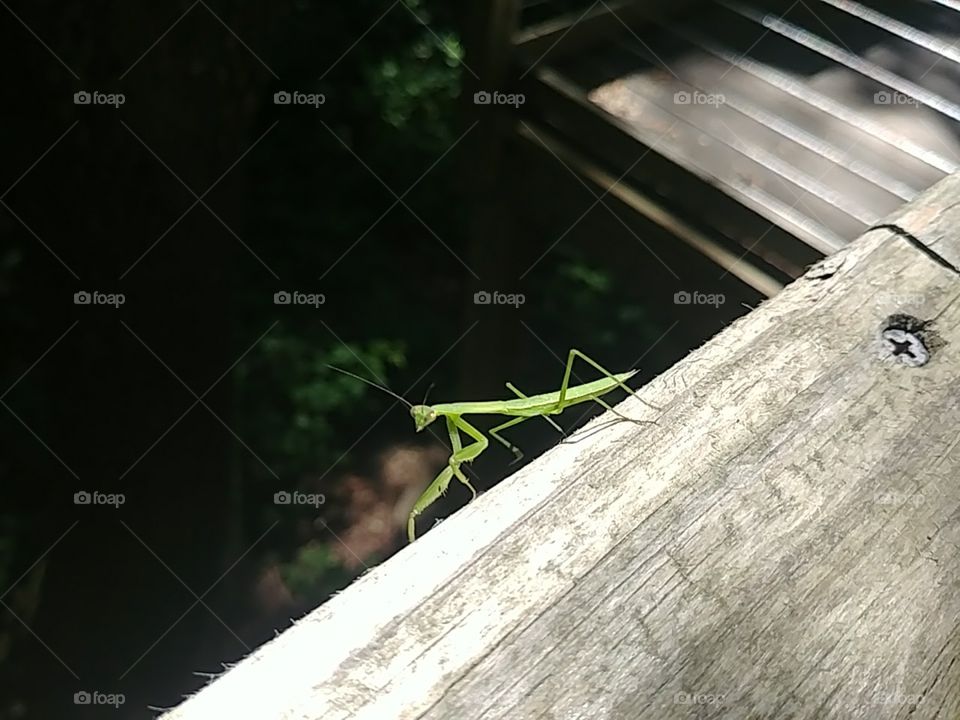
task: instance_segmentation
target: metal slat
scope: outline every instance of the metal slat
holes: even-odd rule
[[[748,197],[725,191],[674,153],[667,152],[658,141],[649,146],[650,138],[629,122],[616,116],[611,116],[586,96],[583,84],[550,67],[542,67],[535,72],[538,82],[531,90],[534,103],[544,111],[540,118],[556,132],[582,147],[582,138],[589,138],[589,156],[610,168],[619,168],[624,174],[620,180],[646,189],[661,201],[669,203],[681,216],[711,218],[717,232],[786,277],[797,277],[824,253],[814,248],[820,240],[810,228],[797,227],[780,217],[772,221],[761,204]],[[638,144],[642,152],[635,169],[625,168],[624,159],[637,157]],[[696,193],[691,195],[691,182],[696,183]]]
[[[855,128],[862,129],[883,142],[946,174],[951,174],[960,170],[960,165],[941,154],[923,147],[883,125],[863,116],[855,110],[813,89],[796,77],[782,72],[766,64],[736,53],[694,31],[681,29],[663,23],[662,27],[733,66],[766,82],[776,88]]]
[[[836,252],[849,244],[849,239],[841,237],[814,219],[796,210],[794,205],[788,205],[759,188],[740,182],[736,182],[732,185],[736,190],[752,200],[757,207],[763,207],[776,213],[787,224],[787,228],[801,237],[812,247],[826,255]]]
[[[762,124],[784,137],[832,162],[847,171],[906,201],[910,201],[918,195],[919,191],[886,173],[850,156],[846,151],[821,138],[814,135],[787,120],[736,96],[724,92],[725,105]]]
[[[678,116],[661,106],[650,96],[630,90],[645,119],[644,124],[624,120],[628,133],[656,152],[699,176],[744,206],[750,208],[769,222],[783,228],[810,246],[825,254],[843,247],[849,239],[859,234],[877,217],[864,221],[832,202],[832,191],[821,186],[826,197],[819,196],[816,191],[817,181],[804,173],[797,172],[788,177],[765,165],[764,160],[774,163],[778,160],[767,152],[762,159],[753,149],[719,139],[712,146],[716,154],[709,155],[697,150],[695,138],[708,134],[690,118]],[[730,170],[738,157],[760,169],[760,174],[779,178],[785,188],[793,188],[788,199],[776,197],[770,192]],[[816,212],[804,213],[797,209],[805,201],[822,203],[821,212],[829,211],[833,216],[829,222],[822,221]],[[667,134],[650,130],[656,126],[670,128]],[[842,234],[833,229],[838,225],[847,229]]]
[[[623,38],[610,45],[598,45],[596,54],[568,60],[568,75],[580,88],[606,92],[589,98],[617,119],[607,120],[679,168],[705,181],[721,195],[749,210],[812,249],[828,254],[847,244],[856,228],[871,225],[902,201],[909,201],[942,175],[960,172],[960,161],[915,134],[912,122],[902,129],[849,93],[846,86],[872,91],[886,88],[912,98],[928,109],[917,115],[917,122],[938,121],[931,111],[952,123],[960,123],[960,99],[942,83],[931,84],[888,61],[863,49],[879,47],[944,68],[947,76],[960,61],[960,47],[933,35],[945,13],[929,4],[917,5],[937,20],[912,26],[908,8],[862,0],[827,0],[780,4],[767,0],[712,0],[702,11],[679,22],[676,16],[653,15],[647,32],[631,33],[642,48]],[[674,91],[704,90],[707,86],[724,97],[723,106],[712,112],[674,100]],[[960,0],[927,0],[958,11]],[[727,236],[737,237],[737,228],[726,228]],[[658,54],[677,66],[671,69]]]
[[[824,3],[910,42],[931,52],[954,62],[960,63],[960,53],[955,44],[950,44],[898,20],[889,17],[873,9],[852,0],[820,0]]]
[[[699,133],[734,151],[757,165],[771,178],[776,177],[787,183],[803,190],[813,197],[867,226],[871,225],[878,221],[880,216],[864,207],[853,198],[849,198],[769,151],[753,143],[747,141],[727,126],[728,132],[722,136],[693,117],[676,115],[674,108],[665,108],[653,98],[645,93],[629,88],[629,92],[639,100],[654,103],[664,111],[674,115],[681,121],[693,128]],[[731,177],[718,178],[734,187],[735,179]],[[743,183],[744,187],[754,187]],[[724,107],[729,106],[725,100]]]
[[[960,2],[957,0],[932,0],[932,1],[950,9],[960,12]]]
[[[590,180],[603,190],[603,196],[610,195],[715,262],[724,269],[766,296],[771,297],[784,288],[782,283],[759,268],[743,260],[743,253],[734,252],[689,222],[643,193],[621,178],[617,178],[573,149],[547,130],[531,123],[522,123],[517,133],[540,150],[546,150],[578,175]]]
[[[771,13],[762,13],[733,0],[716,0],[718,4],[774,32],[823,56],[833,60],[881,84],[894,89],[955,120],[960,122],[960,106],[874,63],[864,59],[810,32]]]
[[[810,132],[787,119],[765,109],[748,99],[723,88],[724,107],[730,108],[816,155],[832,162],[843,169],[892,195],[908,202],[919,194],[920,190],[909,185],[885,172],[851,156],[849,152]],[[655,57],[641,52],[631,43],[623,41],[618,45],[628,52],[649,59]],[[710,91],[688,78],[689,72],[678,70],[684,77],[679,79],[691,86],[697,86],[705,93]]]

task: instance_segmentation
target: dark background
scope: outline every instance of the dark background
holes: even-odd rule
[[[149,717],[188,694],[369,568],[402,546],[406,511],[447,457],[435,436],[415,434],[410,417],[394,399],[327,369],[329,363],[384,383],[411,400],[455,401],[507,397],[506,380],[531,393],[558,389],[568,348],[578,347],[615,372],[639,365],[643,383],[744,309],[731,300],[707,320],[677,317],[671,294],[696,278],[694,264],[677,248],[668,263],[691,274],[676,280],[550,157],[530,158],[501,139],[507,111],[476,107],[469,99],[483,81],[467,50],[474,20],[453,2],[182,2],[161,4],[8,0],[0,10],[0,40],[6,56],[0,219],[0,288],[3,341],[0,396],[0,718]],[[469,471],[481,490],[508,474],[511,455],[495,444]],[[535,420],[509,435],[533,458],[559,439],[546,423]],[[456,482],[448,498],[420,521],[421,533],[470,497]],[[524,294],[520,308],[474,305],[479,290]],[[294,290],[326,297],[321,307],[275,305],[274,292]],[[274,493],[293,490],[325,496],[320,507],[276,505]],[[120,709],[74,704],[79,691],[124,694]],[[77,91],[124,94],[122,107],[74,104]],[[276,91],[324,94],[319,107],[274,104]],[[74,304],[80,291],[124,294],[121,307]],[[79,491],[123,494],[122,507],[75,504]],[[560,422],[570,429],[594,407],[566,412]],[[556,228],[529,219],[552,217]]]

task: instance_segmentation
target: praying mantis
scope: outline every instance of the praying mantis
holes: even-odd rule
[[[549,416],[560,414],[568,407],[590,401],[595,401],[624,420],[642,424],[656,424],[656,420],[636,420],[622,415],[600,398],[618,387],[635,396],[635,391],[624,382],[636,374],[637,370],[613,374],[578,350],[570,349],[560,389],[555,392],[526,396],[508,381],[505,386],[518,397],[508,400],[414,405],[395,393],[362,377],[333,366],[328,367],[382,390],[406,404],[414,421],[417,432],[421,432],[439,418],[444,418],[452,449],[447,464],[416,501],[408,517],[407,532],[409,542],[415,541],[415,519],[445,493],[454,477],[471,491],[473,500],[478,494],[461,468],[462,464],[471,462],[487,449],[489,441],[483,433],[464,419],[464,415],[500,415],[512,418],[489,430],[489,435],[512,452],[517,463],[524,454],[499,433],[534,417],[542,417],[563,434],[562,428]],[[574,361],[578,357],[603,374],[605,378],[571,387],[569,383]],[[463,445],[462,433],[473,441]],[[660,409],[640,399],[643,404],[655,410]]]

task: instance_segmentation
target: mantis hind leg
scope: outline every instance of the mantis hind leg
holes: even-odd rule
[[[506,387],[512,392],[522,399],[527,399],[528,396],[525,395],[511,383],[507,381]],[[541,416],[556,429],[561,435],[565,435],[563,428],[551,418],[547,415]]]
[[[523,452],[516,446],[501,436],[499,432],[531,418],[524,416],[519,416],[493,428],[488,431],[490,435],[513,453],[515,458],[512,462],[511,465],[521,460],[523,456]]]
[[[658,411],[662,409],[648,403],[637,396],[635,391],[599,364],[581,352],[575,349],[570,349],[561,386],[557,406],[558,410],[562,410],[565,406],[565,400],[574,361],[578,357],[606,376],[631,395],[635,396],[645,405]],[[639,424],[656,424],[656,421],[638,420],[624,416],[599,397],[594,397],[593,400],[622,419]]]
[[[519,448],[501,436],[498,432],[518,424],[528,419],[533,416],[519,416],[508,421],[490,430],[489,434],[506,447],[514,454],[514,460],[510,463],[512,465],[522,460],[524,454]],[[566,435],[563,430],[549,415],[540,415],[544,419],[562,435]],[[528,397],[511,383],[507,381],[506,387],[517,396],[525,400]]]

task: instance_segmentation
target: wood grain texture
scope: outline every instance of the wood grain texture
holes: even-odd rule
[[[346,720],[479,719],[869,718],[956,719],[960,709],[960,278],[893,232],[876,229],[833,256],[642,389],[642,398],[663,408],[655,427],[596,421],[472,503],[320,608],[165,717],[171,720],[229,718]],[[897,311],[930,321],[938,337],[927,365],[912,369],[885,356],[878,336],[886,318]],[[960,184],[952,177],[915,200],[912,217],[934,204],[938,254],[960,253]],[[625,414],[649,419],[652,412],[632,397],[617,408]],[[920,221],[909,231],[922,240],[927,227]]]

